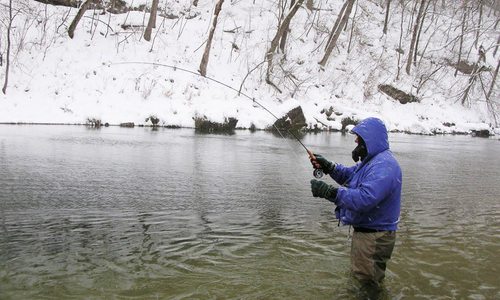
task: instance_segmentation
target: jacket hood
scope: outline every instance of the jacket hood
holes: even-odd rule
[[[371,117],[361,121],[361,122],[352,129],[352,132],[356,134],[361,137],[364,141],[368,152],[367,159],[371,158],[379,153],[389,149],[389,144],[387,130],[383,122],[377,118]]]

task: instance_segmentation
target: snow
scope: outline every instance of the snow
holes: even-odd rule
[[[69,38],[66,31],[77,10],[25,0],[15,2],[15,7],[29,8],[14,19],[11,71],[6,95],[0,93],[0,123],[49,123],[82,124],[93,118],[112,124],[128,122],[146,124],[146,117],[157,116],[162,125],[194,127],[194,116],[204,116],[218,123],[229,117],[238,118],[238,127],[265,128],[273,124],[276,119],[254,102],[230,89],[208,79],[169,66],[175,66],[197,73],[212,20],[215,1],[200,1],[199,8],[174,1],[160,1],[160,10],[182,16],[178,19],[168,19],[158,16],[151,43],[143,40],[141,28],[121,29],[122,24],[140,25],[147,23],[148,13],[136,11],[125,14],[111,15],[89,10],[76,29],[74,39]],[[461,105],[459,96],[469,77],[461,74],[454,78],[452,67],[444,67],[422,86],[419,95],[420,103],[401,104],[378,91],[378,84],[392,84],[414,95],[421,79],[436,69],[437,63],[449,59],[455,61],[457,56],[450,47],[449,36],[460,21],[461,15],[450,10],[438,11],[441,17],[434,22],[428,21],[429,30],[422,33],[421,47],[426,49],[425,55],[409,77],[404,70],[406,56],[402,56],[400,78],[396,80],[401,8],[395,3],[392,10],[388,35],[382,35],[385,1],[359,2],[351,48],[347,53],[351,23],[341,36],[324,70],[317,63],[323,56],[324,44],[340,6],[330,1],[321,1],[323,11],[311,12],[302,7],[292,21],[283,68],[275,67],[275,82],[284,92],[280,94],[264,81],[267,64],[262,62],[276,29],[276,6],[272,1],[225,1],[222,8],[211,49],[207,76],[229,85],[238,90],[248,72],[260,64],[245,80],[242,91],[260,103],[275,115],[281,117],[294,107],[301,105],[309,127],[324,125],[332,129],[341,129],[342,118],[351,117],[357,119],[373,116],[382,118],[389,130],[423,134],[470,132],[474,130],[486,129],[499,134],[480,88],[474,88],[470,105]],[[485,19],[482,43],[488,50],[485,64],[494,68],[498,59],[491,55],[498,34],[491,25],[495,18],[493,14]],[[2,85],[5,77],[6,24],[2,22],[0,48],[4,61],[0,75]],[[402,44],[406,54],[411,35],[405,32]],[[8,20],[6,6],[2,5],[0,11],[2,20]],[[329,119],[323,112],[331,107],[337,112]],[[477,50],[470,52],[469,61],[477,61]],[[498,87],[491,95],[498,108]],[[406,11],[404,27],[408,27],[410,14]],[[151,2],[134,0],[134,6]],[[279,62],[284,56],[276,53],[274,60]],[[282,79],[285,72],[295,76]],[[318,21],[311,29],[312,18]],[[0,0],[0,4],[8,4],[7,0]],[[69,18],[62,22],[69,10]]]

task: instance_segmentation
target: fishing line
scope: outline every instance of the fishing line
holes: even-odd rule
[[[161,67],[165,67],[173,69],[174,71],[178,70],[207,79],[213,82],[217,83],[238,93],[249,99],[259,106],[264,110],[274,117],[276,120],[280,120],[277,116],[268,109],[254,98],[221,81],[209,76],[204,76],[197,72],[193,71],[177,66],[159,63],[149,62],[120,62],[116,63],[112,63],[109,65],[117,65],[136,64],[157,66]],[[313,152],[309,150],[295,134],[289,130],[286,131],[297,140],[300,144],[305,150],[311,159],[315,159]],[[322,169],[314,169],[313,174],[315,178],[320,178],[324,175]],[[274,123],[273,126],[277,131],[282,138],[286,139],[278,127]]]

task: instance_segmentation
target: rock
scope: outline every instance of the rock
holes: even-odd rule
[[[490,131],[486,129],[482,129],[484,130],[473,130],[471,131],[471,135],[475,137],[489,137],[490,135]]]
[[[382,84],[378,86],[378,90],[386,94],[392,98],[399,101],[401,104],[405,104],[415,102],[420,102],[420,99],[415,96],[411,94],[409,94],[390,85],[389,85]]]
[[[122,127],[132,128],[136,125],[132,122],[124,122],[126,123],[122,123],[121,122],[120,127]]]
[[[238,120],[234,118],[225,118],[225,121],[223,123],[213,122],[209,120],[206,116],[197,116],[193,118],[195,122],[195,130],[199,132],[210,133],[233,133],[236,126]]]
[[[94,118],[87,118],[86,125],[91,127],[100,128],[102,125],[102,123],[100,119]]]
[[[75,0],[34,0],[41,3],[54,5],[59,6],[65,6],[77,8],[80,2],[81,1]]]
[[[151,116],[145,119],[145,122],[151,121],[152,126],[154,127],[158,127],[159,125],[160,119],[153,115],[151,115]]]
[[[302,108],[299,106],[289,111],[284,117],[283,117],[276,121],[270,129],[273,130],[277,129],[287,131],[291,130],[294,131],[298,131],[302,129],[307,126],[305,117],[303,113]]]
[[[341,122],[342,126],[341,132],[342,131],[346,131],[346,127],[350,125],[352,125],[356,126],[359,122],[359,120],[349,117],[345,117],[347,118],[343,118]]]

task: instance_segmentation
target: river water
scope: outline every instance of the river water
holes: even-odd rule
[[[190,129],[104,128],[98,130],[75,126],[0,126],[0,299],[357,299],[361,297],[349,272],[349,227],[339,227],[332,214],[333,206],[326,200],[312,197],[309,184],[312,172],[306,153],[297,141],[262,132],[237,131],[234,135],[213,135],[199,134]],[[403,169],[404,179],[401,221],[395,250],[389,265],[380,299],[500,299],[498,275],[500,260],[500,144],[497,138],[485,139],[463,136],[418,136],[390,134],[391,146]],[[340,163],[351,164],[350,153],[355,144],[353,136],[336,133],[306,134],[302,140],[310,149]]]

